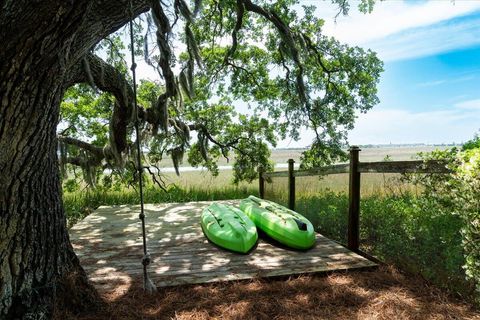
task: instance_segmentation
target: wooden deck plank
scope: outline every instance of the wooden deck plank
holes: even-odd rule
[[[354,253],[337,243],[319,234],[314,248],[304,252],[284,249],[260,238],[256,248],[246,255],[235,254],[218,248],[205,239],[199,223],[201,210],[212,202],[192,202],[179,204],[146,205],[147,239],[152,262],[149,268],[150,277],[159,287],[186,284],[207,283],[219,281],[236,280],[348,269],[375,266],[376,264]],[[129,285],[134,279],[141,278],[142,272],[141,259],[143,254],[140,224],[138,218],[139,206],[101,207],[71,229],[70,234],[74,248],[90,278],[99,290],[110,290],[121,285]],[[239,203],[234,201],[225,201],[231,204]]]
[[[180,273],[201,270],[206,271],[228,267],[229,268],[239,268],[243,267],[247,268],[264,267],[270,266],[279,268],[280,267],[284,267],[304,265],[313,265],[317,263],[337,263],[335,262],[342,263],[346,261],[358,261],[346,255],[340,254],[333,254],[326,256],[321,256],[310,259],[299,260],[297,259],[283,259],[279,260],[267,259],[260,259],[241,261],[240,260],[234,261],[227,259],[218,258],[214,260],[210,259],[210,262],[198,263],[194,260],[177,261],[177,263],[173,263],[170,261],[153,260],[154,267],[150,270],[160,273],[167,272],[168,270]],[[136,259],[130,261],[124,260],[120,270],[134,270],[138,268],[138,260]]]
[[[230,257],[234,259],[248,259],[241,255],[235,254],[219,248],[209,243],[202,244],[202,246],[192,245],[183,249],[183,250],[176,248],[171,249],[165,246],[160,247],[150,244],[148,247],[151,252],[155,252],[157,257],[167,260],[173,258],[182,258],[186,256],[193,260],[197,255],[201,254],[202,257],[219,255]],[[119,252],[107,246],[103,247],[97,246],[93,249],[90,250],[86,249],[79,251],[78,256],[87,256],[92,253],[90,252],[95,250],[98,256],[102,250],[105,257],[115,257],[120,255],[129,256],[136,256],[143,250],[141,245],[122,248]],[[285,250],[290,251],[288,256],[292,256],[300,258],[307,258],[311,256],[304,252],[298,252],[280,248],[273,247],[269,244],[261,242],[253,251],[259,254],[265,254],[269,256],[284,256]],[[318,242],[313,250],[323,253],[328,253],[327,251],[341,252],[346,253],[351,252],[342,246],[338,245],[334,246],[326,241],[324,242]],[[191,255],[195,253],[195,257]]]

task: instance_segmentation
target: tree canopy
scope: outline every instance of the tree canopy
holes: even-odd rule
[[[131,158],[135,155],[133,126],[137,121],[134,110],[134,91],[122,47],[128,48],[121,31],[124,25],[135,18],[135,55],[142,56],[159,72],[160,82],[140,82],[138,119],[147,153],[146,160],[153,163],[168,155],[176,164],[186,155],[190,164],[206,166],[215,172],[217,158],[234,156],[235,180],[252,179],[257,165],[268,166],[268,145],[286,136],[297,138],[302,127],[317,132],[311,147],[303,156],[304,167],[331,161],[341,155],[340,145],[345,142],[346,131],[352,128],[356,112],[368,111],[377,101],[376,88],[382,65],[373,52],[346,46],[322,34],[322,21],[315,16],[313,7],[301,7],[299,1],[287,0],[217,0],[195,1],[113,0],[44,1],[7,0],[1,2],[0,17],[0,160],[0,259],[0,318],[50,318],[53,306],[76,312],[92,309],[98,299],[70,243],[62,201],[58,157],[63,168],[68,165],[82,168],[88,180],[93,184],[99,168],[109,167],[114,172],[134,174]],[[240,102],[252,107],[248,114],[239,114],[235,108]],[[339,5],[339,14],[348,12],[348,1],[332,0]],[[361,0],[361,10],[369,11],[374,0]]]
[[[253,2],[249,0],[227,1],[220,0],[188,2],[177,0],[170,5],[153,2],[150,10],[135,20],[135,55],[157,70],[162,81],[142,80],[138,87],[139,116],[146,169],[154,176],[160,171],[151,171],[162,158],[170,157],[176,169],[184,157],[191,166],[204,166],[214,174],[218,173],[217,161],[220,157],[233,158],[234,182],[255,179],[257,166],[273,169],[269,159],[269,146],[276,146],[278,139],[299,139],[301,130],[312,130],[316,136],[302,156],[302,167],[310,167],[328,164],[345,157],[342,147],[347,145],[347,132],[352,129],[358,112],[366,112],[378,102],[376,87],[383,65],[374,52],[342,44],[322,33],[323,20],[315,16],[315,6],[301,6],[297,0],[265,1]],[[133,129],[133,88],[125,53],[129,46],[125,28],[103,39],[79,63],[69,80],[69,87],[63,99],[59,132],[59,145],[62,167],[69,165],[80,166],[87,181],[94,186],[97,175],[107,167],[120,176],[134,174],[135,165],[131,158],[135,153]],[[336,1],[339,5],[339,14],[348,12],[348,2]],[[372,1],[362,1],[361,10],[371,10]],[[248,106],[248,112],[238,113],[238,105]]]

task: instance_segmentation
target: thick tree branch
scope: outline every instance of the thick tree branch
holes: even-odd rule
[[[79,63],[71,70],[70,75],[66,82],[66,87],[78,83],[88,83],[90,77],[96,87],[102,91],[111,93],[116,99],[110,123],[110,136],[111,150],[115,158],[127,149],[128,144],[127,137],[127,125],[131,122],[133,113],[133,91],[130,85],[127,81],[122,73],[95,55],[91,54],[86,56],[85,60],[90,69],[86,71],[83,63]]]
[[[89,66],[90,72],[95,86],[102,91],[111,93],[117,100],[122,109],[129,109],[133,99],[133,90],[123,74],[94,54],[87,54],[86,59]],[[82,63],[77,63],[69,72],[68,77],[65,81],[65,87],[69,87],[78,83],[89,83],[88,78],[89,77]]]
[[[102,158],[102,160],[104,156],[103,153],[103,148],[99,147],[83,141],[79,140],[78,139],[66,136],[57,136],[58,140],[67,144],[73,145],[85,150],[89,152],[94,156],[97,158]]]
[[[67,157],[66,162],[67,163],[84,168],[91,166],[98,166],[101,164],[101,160],[100,160],[96,158],[92,158],[74,157]]]
[[[122,27],[129,21],[135,18],[142,13],[148,11],[151,6],[151,0],[102,0],[104,1],[89,0],[83,7],[78,9],[83,11],[82,18],[75,22],[75,26],[78,31],[77,35],[71,44],[70,54],[73,62],[76,63],[80,59],[97,43]]]

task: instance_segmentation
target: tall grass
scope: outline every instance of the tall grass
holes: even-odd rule
[[[465,280],[465,272],[462,267],[465,263],[460,230],[463,223],[459,216],[454,215],[439,204],[425,198],[409,194],[398,196],[373,196],[364,197],[361,202],[360,237],[361,249],[375,256],[383,261],[397,265],[403,269],[416,274],[420,274],[437,285],[465,295],[473,294],[473,285]],[[303,198],[298,201],[297,210],[311,220],[318,231],[324,235],[345,244],[347,235],[348,195],[330,192],[315,197]]]
[[[92,190],[69,192],[64,193],[63,197],[65,210],[69,227],[73,225],[97,208],[102,205],[140,204],[139,192],[131,188],[125,188],[119,191],[109,190]],[[258,192],[255,188],[246,186],[236,187],[233,186],[213,189],[201,189],[197,187],[183,188],[172,186],[166,192],[154,187],[147,187],[144,191],[144,202],[153,204],[160,203],[185,202],[196,201],[208,201],[238,199],[244,198],[251,194],[257,194]]]

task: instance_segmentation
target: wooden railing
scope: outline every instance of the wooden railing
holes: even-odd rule
[[[359,252],[359,230],[361,173],[434,173],[443,174],[450,173],[445,161],[439,160],[419,161],[392,161],[370,162],[359,162],[359,156],[360,148],[353,146],[349,149],[350,155],[350,159],[349,163],[343,164],[339,164],[305,170],[294,170],[294,162],[293,158],[288,160],[288,171],[265,172],[259,167],[259,193],[261,198],[265,198],[265,181],[275,177],[288,177],[288,204],[290,209],[295,210],[295,177],[327,175],[332,174],[349,174],[349,208],[348,217],[347,246],[350,250]]]

